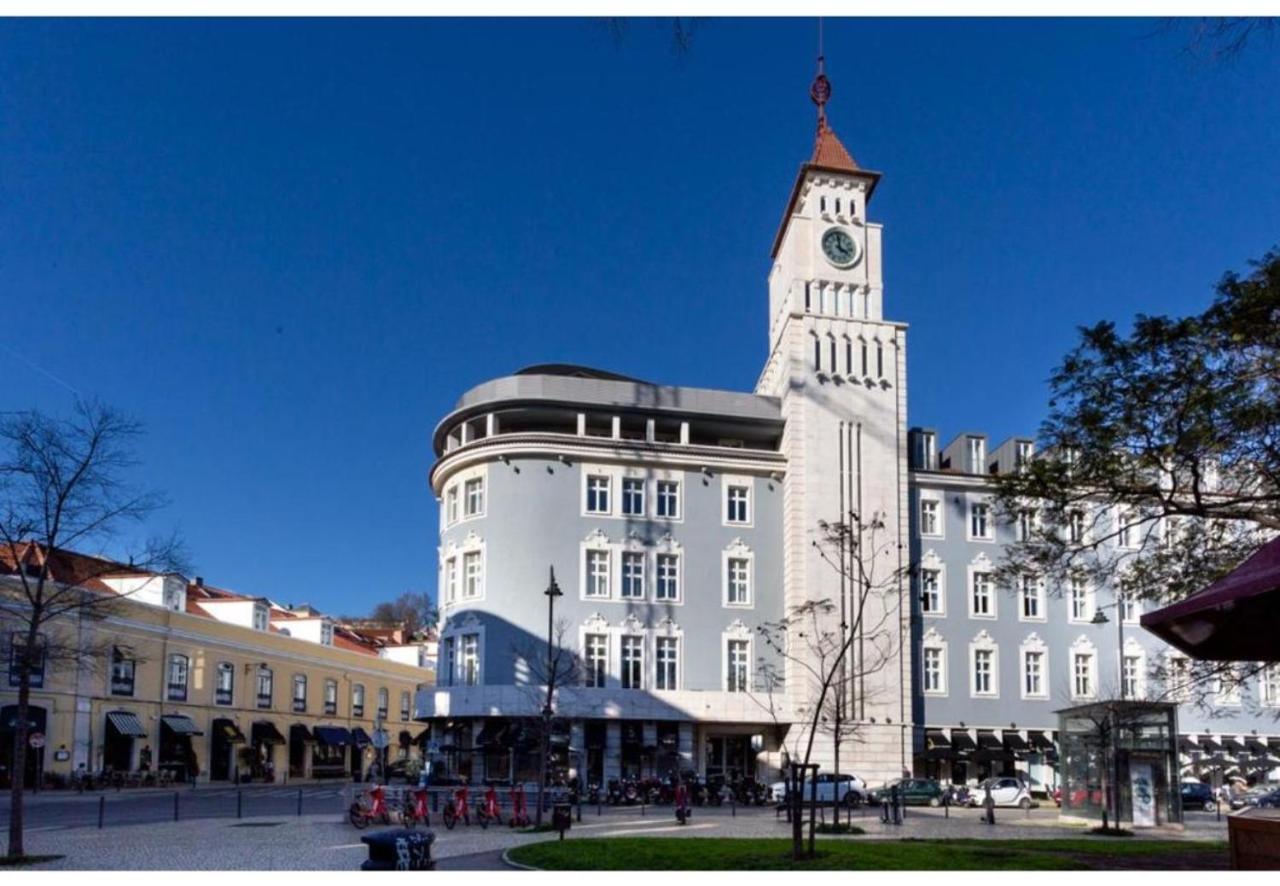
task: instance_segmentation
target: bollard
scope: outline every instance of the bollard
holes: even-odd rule
[[[597,796],[597,814],[598,816],[602,815],[602,805],[603,807],[602,795],[598,793]]]
[[[303,799],[303,790],[300,788],[297,795],[297,816],[301,817],[302,813]]]
[[[579,795],[576,809],[577,821],[580,823],[582,819],[582,806],[581,795]]]
[[[175,791],[173,795],[173,819],[175,822],[179,820],[179,794]]]
[[[102,829],[104,825],[105,809],[105,796],[99,796],[98,813],[98,829]]]
[[[432,801],[432,812],[439,812],[439,793],[440,792],[436,791],[431,793]]]
[[[242,818],[242,808],[243,792],[239,790],[237,792],[237,805],[236,818],[238,819]]]
[[[731,797],[731,817],[736,817],[736,792]]]

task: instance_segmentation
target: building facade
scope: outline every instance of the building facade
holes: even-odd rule
[[[784,754],[802,748],[820,686],[802,633],[792,629],[784,656],[764,642],[763,629],[816,600],[838,601],[815,628],[850,641],[849,673],[837,686],[845,719],[840,767],[875,783],[913,771],[959,782],[1018,770],[1043,789],[1055,784],[1055,710],[1098,696],[1124,672],[1134,694],[1143,693],[1142,668],[1164,650],[1138,629],[1136,610],[1123,613],[1124,645],[1092,620],[1108,589],[1042,589],[1026,600],[988,577],[1016,528],[995,523],[990,473],[1031,455],[1031,440],[1011,440],[988,455],[985,436],[965,433],[940,453],[934,431],[907,429],[906,325],[892,321],[882,273],[882,230],[868,212],[880,175],[860,167],[836,137],[824,115],[829,86],[821,75],[811,91],[820,111],[814,152],[796,177],[772,250],[763,369],[752,393],[657,385],[586,367],[544,364],[467,390],[435,429],[430,485],[440,504],[439,581],[442,614],[437,685],[418,694],[417,715],[432,723],[448,766],[473,778],[528,777],[537,762],[517,723],[542,711],[549,636],[576,655],[580,667],[555,702],[561,762],[590,783],[692,769],[707,777],[775,776]],[[1228,737],[1256,753],[1280,733],[1275,721],[1240,710]],[[1211,749],[1228,727],[1187,710],[1181,725],[1188,735],[1210,729],[1210,744],[1188,741],[1188,753]],[[837,752],[834,729],[815,734],[813,760],[830,771]],[[842,526],[858,553],[833,566],[827,539]],[[554,567],[562,591],[549,627],[547,567]]]
[[[49,664],[34,675],[28,728],[43,735],[43,746],[27,752],[27,784],[39,774],[56,781],[78,771],[160,775],[178,781],[232,781],[363,777],[375,759],[371,738],[381,728],[390,738],[389,760],[422,755],[426,737],[423,725],[413,721],[413,695],[432,678],[429,670],[385,656],[377,644],[309,607],[287,608],[265,598],[240,595],[179,576],[109,571],[92,558],[61,554],[52,570],[55,578],[110,599],[104,607],[64,617],[49,625],[44,635],[60,647],[72,643],[90,653],[81,664]],[[4,675],[0,680],[0,766],[7,777],[11,761],[18,684],[13,664],[14,625],[5,625]],[[37,569],[27,554],[0,558],[0,591],[20,592],[14,568]]]

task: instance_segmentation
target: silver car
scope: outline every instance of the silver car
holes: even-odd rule
[[[828,805],[838,802],[849,807],[860,806],[866,802],[868,793],[865,781],[856,775],[847,774],[819,773],[816,778],[817,803]],[[787,790],[787,782],[781,781],[771,785],[772,797],[774,801],[780,802],[785,798]],[[810,798],[811,782],[806,780],[804,790],[804,799],[807,803]]]

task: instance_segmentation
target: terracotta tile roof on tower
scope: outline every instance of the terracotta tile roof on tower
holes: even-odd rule
[[[833,130],[828,127],[825,120],[820,121],[811,164],[820,167],[851,172],[859,171],[858,165],[836,135]]]

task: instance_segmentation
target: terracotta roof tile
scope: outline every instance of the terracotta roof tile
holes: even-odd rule
[[[860,171],[858,165],[831,128],[827,127],[825,119],[820,120],[811,164],[820,167],[850,172]]]

